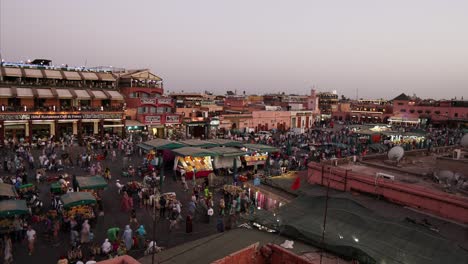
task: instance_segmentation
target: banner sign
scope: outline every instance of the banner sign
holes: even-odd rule
[[[51,120],[73,119],[122,119],[122,114],[92,113],[87,113],[85,114],[81,113],[78,114],[10,114],[12,115],[4,114],[0,114],[0,120],[48,120],[53,119]]]
[[[178,123],[176,124],[180,123],[180,116],[178,115],[167,115],[166,118],[166,123]]]
[[[161,116],[159,115],[154,115],[150,116],[145,116],[145,123],[158,124],[162,123],[161,122]]]
[[[140,103],[143,104],[155,104],[157,103],[157,99],[155,98],[140,98]]]

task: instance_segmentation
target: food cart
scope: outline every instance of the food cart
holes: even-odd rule
[[[212,157],[217,156],[217,154],[209,150],[200,148],[190,147],[183,147],[172,151],[175,153],[175,158],[174,165],[176,170],[185,175],[186,179],[192,179],[194,175],[194,170],[195,172],[195,178],[206,177],[213,172]]]
[[[184,147],[187,146],[179,142],[163,139],[161,139],[157,138],[159,139],[154,139],[137,145],[150,155],[152,150],[153,151],[153,155],[155,155],[157,150],[158,151],[162,152],[163,159],[166,163],[167,162],[174,160],[174,155],[172,151],[171,150]]]
[[[97,202],[94,196],[89,192],[71,192],[61,196],[60,199],[63,205],[63,209],[62,213],[64,217],[75,217],[79,214],[85,219],[95,219],[94,206]]]
[[[0,202],[0,234],[3,234],[15,231],[13,224],[14,218],[16,216],[21,216],[26,215],[30,213],[25,200],[5,200]]]
[[[17,197],[18,195],[16,191],[14,186],[9,184],[1,183],[0,184],[0,200],[6,200]]]

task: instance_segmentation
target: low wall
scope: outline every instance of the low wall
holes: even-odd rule
[[[347,171],[338,167],[327,166],[312,162],[308,164],[308,182],[326,186],[328,185],[332,188],[344,191],[356,191],[381,196],[393,202],[428,212],[441,217],[451,219],[463,223],[468,223],[468,198],[457,196],[418,186],[413,186],[406,184],[380,178],[376,179],[369,175],[365,175],[352,171]]]

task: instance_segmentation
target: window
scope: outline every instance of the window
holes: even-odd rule
[[[147,112],[147,111],[146,107],[138,107],[138,112],[139,114],[143,114]]]
[[[34,98],[34,107],[37,108],[43,108],[45,103],[46,99],[42,98]],[[8,100],[8,104],[11,105],[10,103],[10,99],[18,99],[16,98],[9,98]],[[18,106],[22,105],[18,103],[19,104],[15,104]]]
[[[406,112],[406,109],[400,109],[400,112]]]
[[[401,102],[399,102],[398,105],[405,105]]]
[[[430,114],[432,112],[430,110],[426,110],[425,112],[426,114]]]
[[[411,108],[410,113],[414,113],[415,111],[416,110],[412,109]]]
[[[455,112],[454,117],[458,117],[458,113],[456,113]]]

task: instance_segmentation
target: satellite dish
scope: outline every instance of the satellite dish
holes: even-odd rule
[[[465,134],[462,138],[460,143],[462,147],[468,147],[468,134]]]
[[[400,146],[394,146],[388,153],[388,158],[391,160],[396,161],[400,161],[401,159],[404,155],[404,149]]]

